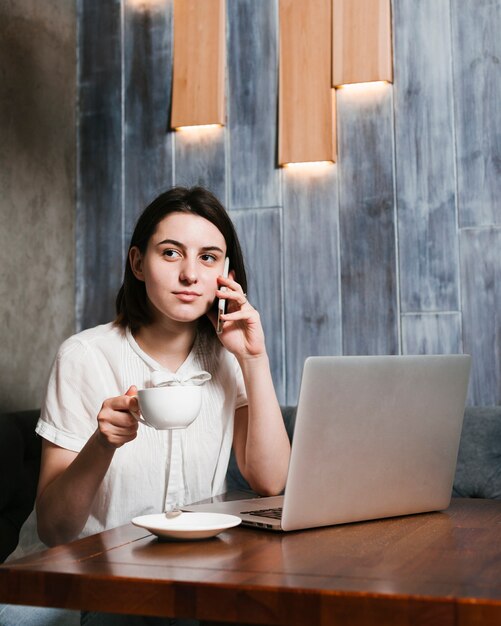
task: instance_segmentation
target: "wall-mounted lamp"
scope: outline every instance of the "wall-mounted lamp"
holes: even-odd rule
[[[171,127],[176,128],[203,125],[223,125],[225,121],[224,92],[225,84],[225,0],[174,0],[174,38]]]
[[[336,151],[334,92],[331,85],[331,0],[279,0],[280,37],[279,76],[279,136],[278,159],[280,165],[292,163],[335,161]]]
[[[391,9],[390,0],[332,0],[333,11],[332,15],[333,23],[332,35],[333,39],[332,52],[332,84],[335,88],[345,84],[379,81],[393,82],[392,63],[391,24]]]

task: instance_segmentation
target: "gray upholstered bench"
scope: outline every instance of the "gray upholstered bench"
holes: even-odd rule
[[[501,499],[501,406],[491,407],[466,407],[453,490],[453,496],[478,498]]]

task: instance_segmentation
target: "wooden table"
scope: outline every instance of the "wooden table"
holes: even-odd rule
[[[447,511],[282,534],[237,527],[224,532],[215,538],[196,542],[161,542],[144,530],[128,525],[48,550],[0,567],[0,602],[27,604],[152,615],[163,615],[255,624],[368,626],[419,625],[499,626],[501,622],[501,501],[456,499]]]

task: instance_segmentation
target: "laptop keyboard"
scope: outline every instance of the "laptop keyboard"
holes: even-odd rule
[[[276,507],[278,508],[273,508],[261,510],[245,511],[241,512],[241,514],[246,514],[256,516],[273,518],[274,519],[280,520],[282,515],[282,507]]]

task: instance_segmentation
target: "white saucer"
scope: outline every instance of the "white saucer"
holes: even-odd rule
[[[164,513],[135,517],[132,521],[133,524],[146,529],[160,538],[168,538],[192,540],[193,539],[203,539],[215,536],[226,529],[239,525],[242,521],[239,517],[232,515],[216,513],[190,512],[184,512],[174,518],[167,518]]]

